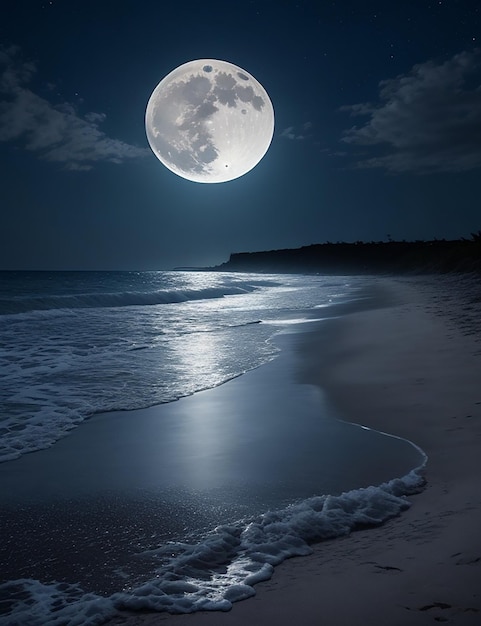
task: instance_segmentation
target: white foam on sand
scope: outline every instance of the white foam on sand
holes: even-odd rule
[[[309,555],[313,543],[346,535],[359,528],[381,524],[409,507],[407,495],[418,492],[424,485],[423,464],[403,477],[392,480],[379,486],[353,490],[337,496],[323,496],[310,498],[282,509],[260,515],[245,526],[236,525],[219,527],[198,544],[171,543],[149,553],[165,564],[159,567],[154,578],[138,587],[105,598],[91,593],[86,593],[77,585],[53,582],[46,584],[30,579],[23,579],[0,585],[0,598],[4,607],[10,609],[8,617],[0,617],[1,626],[58,626],[62,624],[94,626],[115,615],[118,610],[150,610],[158,612],[187,613],[205,610],[214,611],[229,611],[233,603],[255,595],[254,585],[271,577],[275,566],[291,557]]]
[[[384,484],[351,491],[335,496],[314,497],[280,510],[265,513],[241,530],[237,527],[220,527],[202,543],[197,545],[173,544],[159,550],[159,557],[167,551],[174,553],[169,563],[158,571],[159,577],[127,593],[117,594],[112,598],[117,608],[134,610],[145,609],[175,613],[187,613],[202,610],[229,610],[235,602],[254,595],[254,585],[271,577],[274,567],[290,557],[308,555],[312,552],[311,544],[345,535],[361,527],[378,525],[410,507],[406,496],[422,489],[424,482],[422,474],[424,464],[404,477]]]

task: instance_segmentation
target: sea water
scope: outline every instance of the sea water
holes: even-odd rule
[[[266,342],[273,328],[251,326],[265,310],[288,307],[295,291],[272,280],[212,273],[136,272],[5,272],[0,275],[0,370],[2,374],[0,460],[10,460],[24,453],[52,445],[55,441],[90,415],[103,411],[138,408],[171,401],[199,390],[217,385],[272,358],[276,349]],[[199,359],[206,333],[211,334],[211,355]],[[267,287],[272,287],[268,298],[259,297]],[[241,297],[235,299],[225,298],[235,294]]]
[[[421,486],[420,473],[408,471],[423,462],[422,455],[406,442],[323,418],[319,390],[305,385],[296,398],[276,360],[283,347],[278,335],[304,323],[343,314],[351,307],[370,307],[364,279],[314,276],[237,274],[209,272],[0,272],[0,441],[3,554],[0,614],[1,624],[97,624],[123,608],[177,612],[230,609],[232,602],[252,595],[254,583],[270,577],[274,566],[289,556],[309,554],[311,542],[341,535],[360,525],[380,522],[408,507],[404,495]],[[262,392],[275,380],[277,402],[294,404],[284,426],[267,420],[263,427],[273,432],[285,429],[292,446],[286,461],[278,463],[240,435],[229,438],[237,443],[228,454],[223,447],[197,458],[198,448],[206,449],[208,428],[220,442],[225,423],[212,421],[212,415],[196,415],[196,434],[190,421],[171,403],[155,431],[165,444],[161,486],[125,497],[99,488],[110,471],[91,456],[83,466],[67,458],[63,466],[82,476],[90,464],[98,474],[98,494],[93,491],[70,503],[60,481],[52,476],[58,500],[29,503],[21,493],[34,485],[36,461],[46,477],[49,446],[62,446],[64,437],[84,438],[92,456],[100,429],[130,432],[135,413],[126,411],[174,401],[231,381],[242,409],[228,432],[251,433],[259,426],[251,420],[256,408],[268,417],[270,398]],[[403,456],[406,473],[387,466],[359,489],[355,449],[386,450],[392,445]],[[208,474],[208,487],[197,483],[213,457],[220,458],[226,455],[225,471],[234,471],[236,458],[245,482],[227,491],[215,482],[215,469]],[[342,482],[336,474],[335,464],[317,465],[333,441],[345,443]],[[297,448],[310,471],[295,478],[296,461],[289,459]],[[244,396],[252,388],[249,375],[259,388],[250,406]],[[172,454],[170,442],[188,441],[181,454]],[[184,483],[193,459],[197,459],[190,485]],[[273,490],[266,475],[281,475]],[[16,494],[9,488],[8,476],[15,476]],[[288,418],[293,412],[300,428],[294,429]],[[150,435],[146,430],[142,444],[147,452]],[[95,418],[95,413],[120,412]],[[71,560],[76,575],[63,561]],[[184,475],[182,485],[173,479]],[[23,484],[16,474],[24,472]],[[198,444],[194,455],[191,441]]]

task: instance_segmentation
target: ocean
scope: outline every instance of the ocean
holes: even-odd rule
[[[337,420],[318,387],[295,383],[296,361],[304,330],[351,311],[376,306],[369,278],[200,272],[0,272],[0,514],[2,541],[0,549],[0,624],[19,625],[101,624],[121,609],[183,612],[230,609],[233,602],[253,595],[255,583],[270,577],[276,564],[291,556],[309,554],[312,542],[343,535],[358,526],[383,521],[409,506],[403,496],[418,489],[423,481],[417,469],[426,461],[421,451],[408,442]]]

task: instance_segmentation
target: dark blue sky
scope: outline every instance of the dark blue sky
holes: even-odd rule
[[[481,229],[481,44],[479,2],[458,0],[381,2],[225,1],[184,2],[89,0],[4,0],[0,25],[0,148],[2,179],[0,189],[0,269],[168,269],[177,265],[214,265],[226,260],[231,252],[294,247],[327,241],[444,238],[456,238]],[[156,84],[178,65],[197,58],[216,58],[233,62],[254,75],[269,92],[277,120],[272,146],[256,168],[239,179],[223,184],[198,184],[180,178],[162,166],[149,149],[144,130],[145,106]]]

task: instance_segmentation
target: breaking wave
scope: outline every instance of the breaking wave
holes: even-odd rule
[[[31,296],[18,296],[10,299],[0,298],[0,314],[4,315],[49,310],[89,308],[105,308],[169,304],[185,302],[192,300],[199,300],[221,298],[225,296],[249,293],[255,290],[256,286],[246,284],[242,286],[231,286],[209,287],[201,289],[188,289],[158,290],[146,292],[134,291],[59,295]]]

